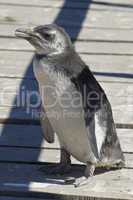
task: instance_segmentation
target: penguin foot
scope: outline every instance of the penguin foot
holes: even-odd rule
[[[93,176],[95,169],[95,165],[90,163],[87,163],[87,165],[85,171],[85,176],[78,178],[76,180],[74,184],[75,188],[76,187],[82,186],[88,184],[90,177],[94,177]]]
[[[49,175],[62,175],[68,173],[69,173],[69,172],[71,168],[71,166],[69,165],[59,164],[59,165],[54,167],[51,169],[47,170],[47,173],[44,168],[44,167],[39,168],[39,170],[45,172]]]

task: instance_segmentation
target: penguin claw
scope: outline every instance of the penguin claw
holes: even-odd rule
[[[89,180],[89,179],[83,176],[84,177],[77,178],[75,182],[74,181],[74,186],[77,187],[83,186],[88,184]]]

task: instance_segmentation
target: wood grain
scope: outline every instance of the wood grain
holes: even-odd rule
[[[33,79],[34,80],[28,79],[24,79],[4,78],[0,78],[0,107],[1,105],[0,112],[0,118],[11,118],[15,116],[21,119],[26,117],[26,119],[33,118],[38,118],[38,114],[37,114],[36,110],[40,105],[40,100],[39,93],[37,90],[37,82]],[[118,123],[131,123],[132,125],[133,111],[133,102],[132,83],[128,83],[103,82],[104,81],[100,82],[100,83],[104,89],[111,103],[114,115],[115,122]],[[20,112],[22,108],[23,112]]]
[[[12,162],[29,163],[44,163],[42,162],[49,163],[59,163],[60,159],[60,150],[56,149],[46,149],[48,148],[44,149],[35,148],[17,147],[9,147],[5,146],[7,147],[0,147],[0,162]],[[126,168],[133,168],[133,154],[124,153],[125,158],[126,162]],[[82,164],[74,158],[72,158],[72,163],[75,164]]]
[[[52,195],[58,199],[85,200],[102,200],[106,199],[111,200],[132,200],[133,196],[132,191],[132,183],[133,179],[132,176],[133,170],[125,169],[113,171],[105,171],[105,173],[98,170],[96,175],[92,178],[90,178],[88,184],[79,188],[74,188],[73,184],[63,184],[65,178],[71,175],[72,177],[80,177],[83,173],[83,168],[77,168],[76,166],[71,169],[76,172],[72,174],[71,173],[65,176],[58,177],[54,176],[49,176],[45,173],[39,171],[39,165],[34,165],[22,164],[24,165],[17,164],[13,164],[7,163],[6,165],[1,163],[0,166],[0,174],[1,178],[0,185],[0,194],[16,195],[19,197],[27,196],[37,198],[44,198],[47,193]],[[44,169],[48,168],[45,164]]]
[[[66,4],[64,0],[54,0],[52,4],[51,1],[45,0],[46,1],[38,0],[33,0],[29,2],[25,0],[20,0],[19,2],[16,0],[11,1],[9,0],[1,0],[0,4],[9,5],[28,6],[26,7],[30,6],[32,7],[36,6],[41,7],[54,7],[58,8],[63,6],[65,8],[82,9],[86,9],[88,6],[88,2],[87,2],[83,0],[82,2],[78,1],[71,1]],[[93,9],[97,9],[101,10],[103,9],[110,10],[108,9],[114,10],[119,9],[117,10],[122,10],[126,9],[130,10],[132,8],[133,4],[130,0],[125,1],[121,0],[113,1],[115,0],[109,0],[103,1],[99,0],[97,1],[92,1],[90,4],[89,8]]]
[[[97,28],[97,29],[92,27],[92,28],[81,27],[80,30],[80,31],[77,37],[76,36],[75,32],[77,31],[77,28],[72,26],[67,25],[65,26],[64,24],[64,27],[65,29],[73,40],[82,40],[107,41],[125,41],[129,42],[129,41],[133,42],[133,37],[132,39],[133,31],[132,29],[126,30],[128,29],[107,29]],[[0,37],[15,37],[15,33],[14,33],[17,28],[26,27],[26,25],[10,24],[0,24]],[[35,24],[33,27],[36,26]]]
[[[90,68],[93,72],[97,72],[100,74],[94,74],[96,75],[98,80],[101,81],[105,81],[105,80],[109,81],[118,82],[132,82],[133,80],[132,78],[133,74],[133,58],[132,56],[128,56],[102,55],[98,55],[80,54],[80,55],[85,62]],[[34,77],[32,67],[32,59],[34,54],[31,52],[10,51],[0,51],[0,77],[7,77],[22,78],[26,78],[33,79]]]
[[[131,12],[122,12],[118,10],[117,12],[113,12],[110,10],[103,9],[101,13],[97,10],[93,10],[87,11],[86,15],[84,14],[84,10],[80,9],[78,9],[73,12],[73,9],[62,9],[63,14],[63,17],[58,20],[58,24],[62,24],[74,26],[81,26],[79,18],[80,19],[84,19],[84,27],[88,27],[107,28],[132,28],[132,21],[133,13]],[[55,20],[58,15],[60,11],[60,8],[49,8],[33,7],[29,9],[29,7],[21,6],[15,6],[1,5],[0,8],[0,21],[1,23],[24,24],[44,24],[51,23]],[[33,14],[36,13],[36,15]],[[85,20],[84,18],[85,15]]]
[[[128,43],[128,45],[125,43],[117,43],[117,44],[114,42],[108,43],[110,42],[97,42],[87,41],[89,42],[83,41],[78,41],[74,43],[76,44],[75,45],[77,52],[81,53],[92,54],[113,54],[124,55],[124,54],[128,55],[132,55],[133,53],[132,43]],[[14,51],[18,50],[19,51],[34,51],[34,48],[26,41],[18,39],[10,38],[0,38],[0,50],[10,50]]]
[[[1,123],[0,128],[0,146],[15,147],[24,147],[40,148],[41,151],[41,148],[57,149],[61,147],[60,146],[57,137],[55,137],[55,142],[52,144],[47,143],[44,139],[43,136],[43,134],[40,126],[30,125],[31,126],[23,125],[14,125],[10,124],[2,125]],[[131,129],[117,129],[118,136],[120,140],[121,145],[124,152],[128,152],[133,153],[133,147],[132,143],[133,139],[133,130]]]

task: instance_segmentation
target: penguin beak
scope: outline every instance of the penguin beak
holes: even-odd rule
[[[19,38],[28,39],[34,36],[35,36],[35,34],[33,30],[34,29],[27,28],[23,29],[25,28],[18,28],[20,29],[16,29],[15,34],[15,36]]]

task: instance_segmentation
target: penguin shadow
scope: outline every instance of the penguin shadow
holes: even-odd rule
[[[85,165],[73,164],[71,166],[70,171],[69,171],[65,173],[51,174],[51,171],[60,164],[56,163],[58,164],[50,163],[46,163],[48,164],[44,164],[42,169],[39,166],[38,170],[39,170],[41,174],[40,175],[44,177],[44,182],[47,183],[52,184],[67,185],[65,184],[70,185],[74,183],[76,179],[81,177],[84,176],[85,169],[86,167]],[[95,170],[94,177],[98,175],[101,175],[107,173],[111,171],[115,171],[120,169],[116,168],[109,168],[101,167],[97,167]]]

